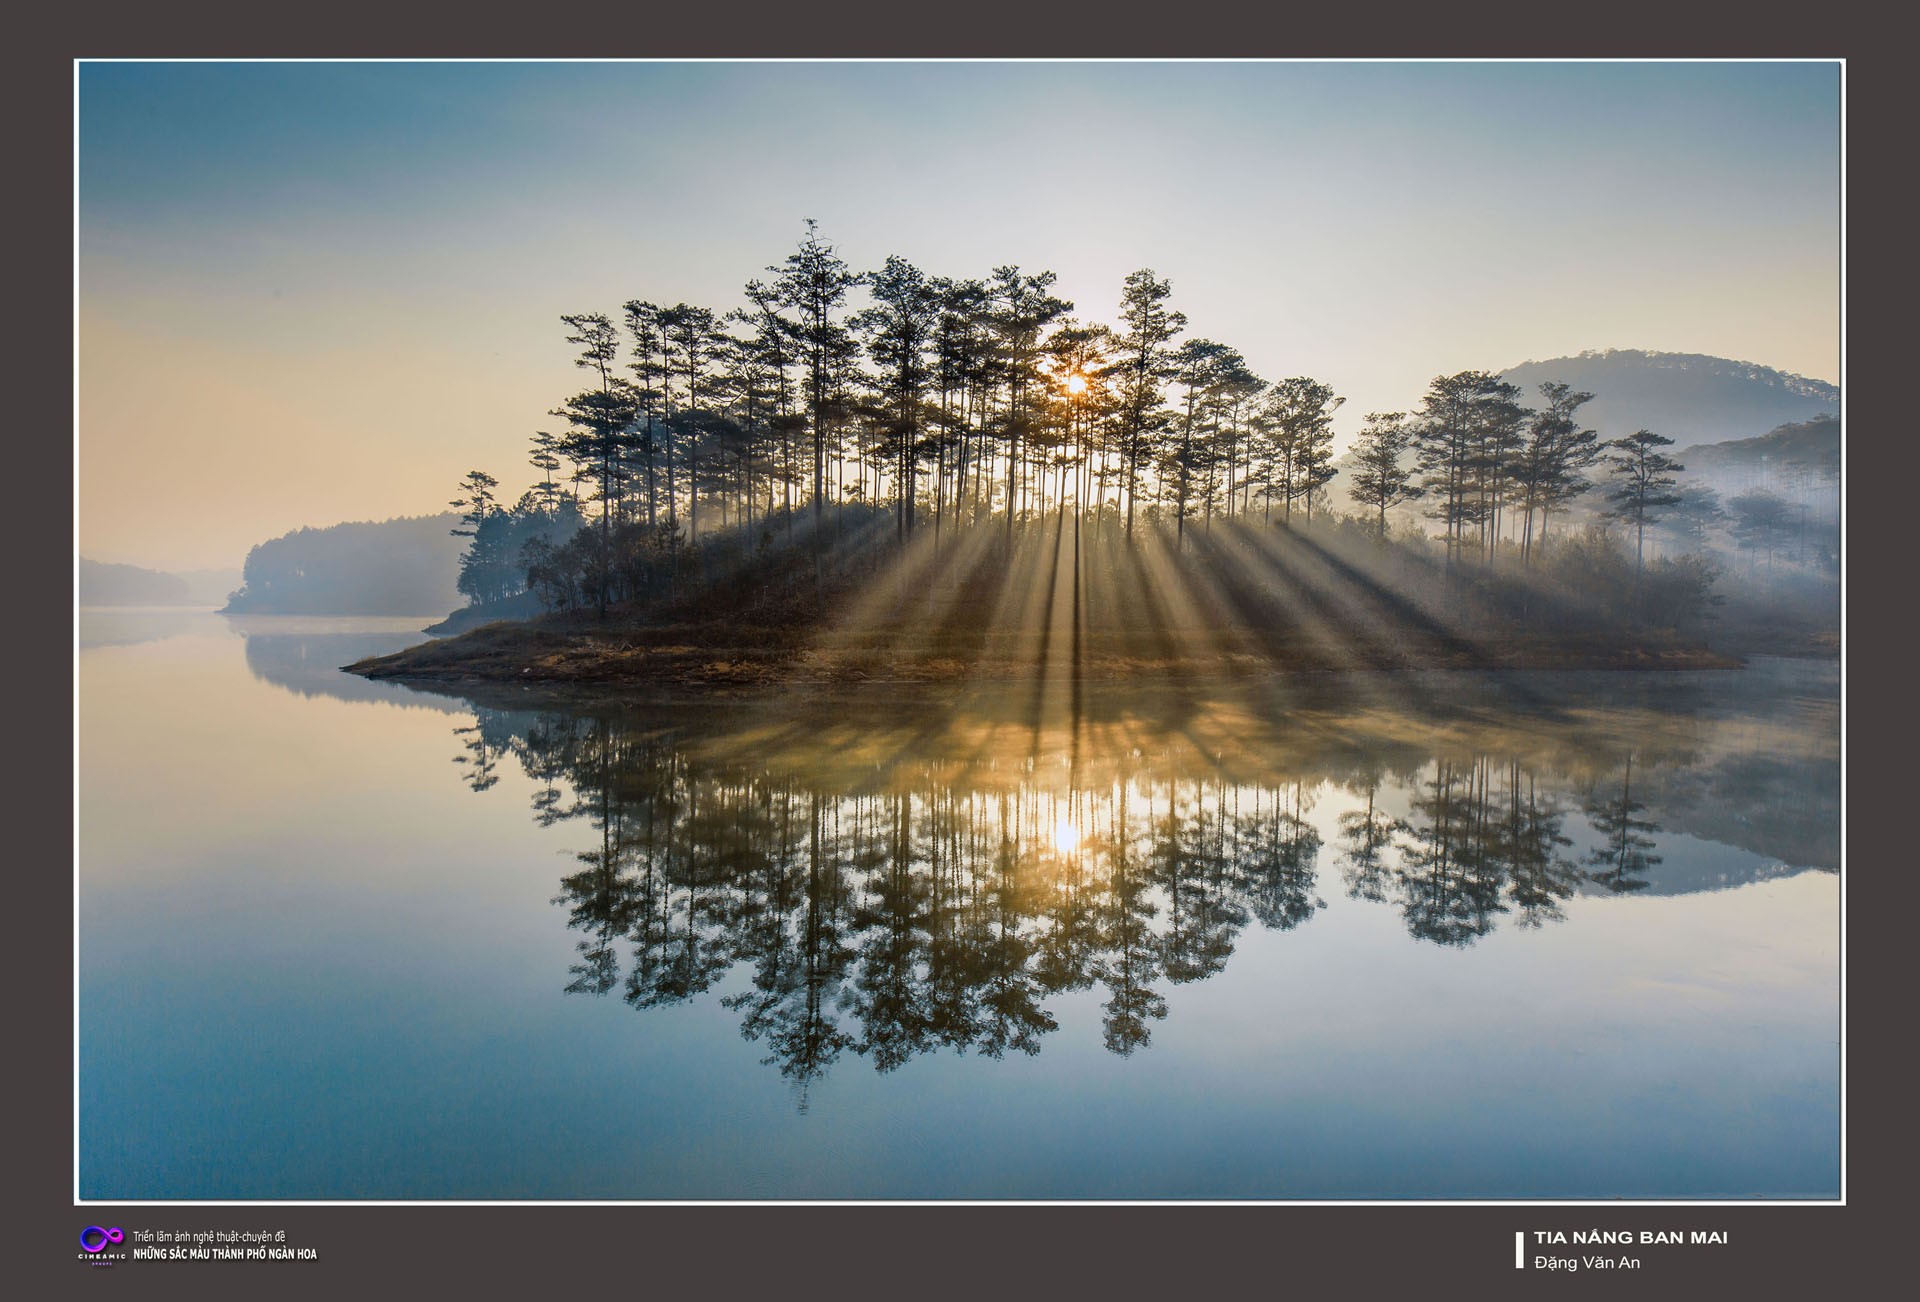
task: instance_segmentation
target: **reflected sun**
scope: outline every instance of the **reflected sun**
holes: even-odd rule
[[[1079,847],[1081,838],[1079,830],[1070,817],[1063,813],[1055,821],[1052,838],[1055,850],[1062,855],[1070,855],[1076,852]]]

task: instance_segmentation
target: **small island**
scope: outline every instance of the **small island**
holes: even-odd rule
[[[1580,419],[1594,395],[1555,379],[1524,386],[1487,370],[1438,375],[1410,411],[1369,413],[1345,455],[1335,456],[1334,387],[1308,376],[1263,380],[1233,346],[1190,335],[1167,280],[1144,268],[1125,278],[1117,324],[1080,321],[1051,275],[1005,266],[978,280],[930,276],[898,256],[856,274],[809,221],[800,245],[731,311],[628,300],[619,318],[588,312],[561,319],[590,385],[553,409],[565,429],[535,432],[529,461],[541,478],[509,505],[483,469],[462,480],[453,534],[468,539],[457,586],[471,604],[428,631],[455,636],[346,667],[366,677],[444,683],[740,685],[773,682],[929,682],[1441,668],[1709,668],[1741,663],[1731,649],[1831,653],[1838,616],[1746,597],[1727,612],[1722,565],[1702,539],[1719,527],[1771,570],[1795,523],[1786,501],[1751,492],[1722,507],[1714,488],[1684,479],[1671,436],[1645,428],[1607,439]],[[1714,360],[1630,355],[1668,371]]]
[[[1350,523],[1283,528],[1225,519],[1195,531],[1182,550],[1156,526],[1128,538],[1118,528],[1057,513],[1047,520],[983,524],[903,548],[870,541],[879,513],[851,507],[834,513],[844,541],[824,545],[819,589],[807,545],[765,546],[749,558],[733,534],[682,551],[678,585],[663,571],[661,597],[550,612],[527,621],[498,621],[347,667],[364,677],[449,685],[510,682],[551,687],[675,686],[1051,679],[1082,681],[1349,670],[1536,668],[1722,668],[1741,660],[1709,644],[1710,574],[1701,567],[1663,562],[1636,576],[1630,559],[1591,539],[1548,551],[1557,564],[1540,572],[1448,571],[1439,549],[1369,537]],[[1589,571],[1581,588],[1553,582],[1574,563]]]

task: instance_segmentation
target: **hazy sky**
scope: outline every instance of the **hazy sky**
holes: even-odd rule
[[[790,252],[810,216],[857,270],[899,253],[932,274],[983,276],[998,264],[1053,270],[1083,319],[1112,320],[1123,276],[1144,265],[1169,278],[1192,333],[1236,345],[1261,376],[1314,375],[1347,396],[1342,435],[1368,410],[1407,409],[1433,375],[1609,347],[1711,353],[1838,381],[1839,75],[1837,64],[126,64],[83,64],[79,72],[80,547],[89,557],[169,568],[239,566],[251,544],[296,527],[442,510],[468,468],[488,469],[511,497],[532,480],[526,440],[580,383],[558,316],[617,309],[629,297],[735,307],[745,281]]]

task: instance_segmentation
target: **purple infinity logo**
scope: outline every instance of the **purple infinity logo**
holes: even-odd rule
[[[84,1250],[90,1253],[99,1253],[110,1243],[118,1244],[124,1240],[124,1232],[119,1228],[104,1228],[97,1226],[89,1226],[80,1233],[79,1241]]]

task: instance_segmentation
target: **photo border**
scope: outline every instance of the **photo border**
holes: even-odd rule
[[[1649,1248],[1633,1291],[1656,1296],[1714,1285],[1776,1295],[1872,1277],[1875,1265],[1898,1260],[1892,1217],[1904,1208],[1892,1186],[1893,1147],[1877,1138],[1850,1159],[1843,1145],[1843,1201],[1837,1204],[607,1205],[71,1204],[74,1136],[43,1117],[71,1117],[77,1047],[71,1002],[36,990],[21,999],[28,1063],[64,1049],[65,1073],[23,1073],[25,1132],[17,1175],[29,1212],[13,1256],[74,1289],[73,1235],[121,1207],[248,1208],[243,1216],[207,1212],[191,1219],[288,1229],[289,1242],[318,1247],[315,1263],[277,1263],[269,1276],[243,1264],[112,1271],[120,1286],[256,1294],[268,1278],[275,1296],[336,1295],[342,1285],[432,1275],[435,1288],[467,1282],[483,1297],[589,1281],[726,1293],[792,1284],[830,1235],[857,1236],[862,1261],[846,1281],[825,1281],[865,1292],[953,1255],[956,1233],[980,1245],[957,1265],[911,1287],[937,1296],[1001,1287],[1009,1269],[1023,1291],[1068,1288],[1093,1295],[1167,1294],[1217,1279],[1290,1288],[1317,1283],[1370,1293],[1388,1282],[1537,1290],[1540,1281],[1512,1268],[1513,1234],[1542,1228],[1728,1229],[1725,1250]],[[1844,172],[1843,241],[1871,250],[1875,272],[1850,304],[1842,281],[1842,392],[1846,429],[1863,420],[1876,459],[1885,445],[1896,445],[1886,383],[1849,383],[1850,318],[1870,323],[1857,355],[1869,359],[1868,375],[1892,374],[1891,343],[1912,333],[1893,301],[1903,277],[1882,273],[1877,259],[1905,251],[1886,227],[1914,210],[1899,192],[1905,142],[1887,139],[1911,115],[1877,53],[1891,34],[1835,22],[1813,39],[1784,27],[1705,16],[1691,24],[1667,7],[1610,8],[1606,34],[1589,31],[1590,15],[1512,7],[1509,25],[1462,23],[1452,10],[1417,17],[1397,28],[1376,13],[1337,22],[1284,15],[1261,35],[1195,19],[1173,34],[1025,14],[1004,32],[976,14],[950,34],[953,15],[883,10],[884,26],[823,31],[816,15],[771,13],[763,28],[735,13],[712,18],[628,12],[619,54],[643,57],[1693,57],[1843,58],[1843,160],[1848,137],[1882,169]],[[449,30],[445,20],[363,7],[356,24],[329,10],[333,31],[315,31],[313,13],[208,6],[193,17],[149,9],[107,18],[40,14],[8,90],[20,131],[16,170],[15,248],[72,247],[75,212],[47,191],[73,193],[72,136],[56,142],[54,122],[73,107],[75,57],[567,57],[616,52],[585,50],[598,24],[570,10],[568,30],[482,23]],[[1849,728],[1843,694],[1863,671],[1867,684],[1890,683],[1910,603],[1897,599],[1847,608],[1871,631],[1856,656],[1853,625],[1842,639],[1844,789],[1865,818],[1843,821],[1843,866],[1856,848],[1868,870],[1899,861],[1885,815],[1904,710],[1873,710],[1864,729]],[[60,342],[38,314],[21,314],[20,371],[31,383],[24,429],[58,422],[51,381],[74,367],[77,272],[43,256],[23,257],[29,304],[66,299],[69,330]],[[1873,975],[1899,947],[1892,922],[1905,911],[1875,893],[1841,951],[1846,1013],[1858,1009],[1862,1026],[1905,1028],[1906,1001],[1876,1017],[1875,1001],[1898,997],[1899,977]],[[1897,1115],[1887,1095],[1910,1080],[1900,1036],[1874,1033],[1846,1042],[1842,1119],[1876,1137]],[[1904,566],[1899,544],[1872,535],[1897,517],[1909,444],[1887,447],[1896,459],[1857,485],[1843,477],[1843,524],[1864,504],[1864,574]],[[75,532],[77,500],[50,489],[77,474],[77,455],[65,458],[30,436],[18,482],[31,536]],[[38,892],[68,889],[42,862],[72,865],[75,827],[24,820],[24,920],[58,915]],[[23,971],[56,973],[57,992],[72,969],[77,897],[68,891],[69,939],[29,926]],[[19,812],[72,808],[75,770],[25,771],[14,789]],[[21,671],[36,676],[62,669],[77,693],[74,649],[21,638],[11,649]],[[28,701],[28,735],[76,731],[77,709],[38,692]],[[73,573],[28,575],[28,608],[75,601]],[[65,421],[77,424],[77,380]]]

